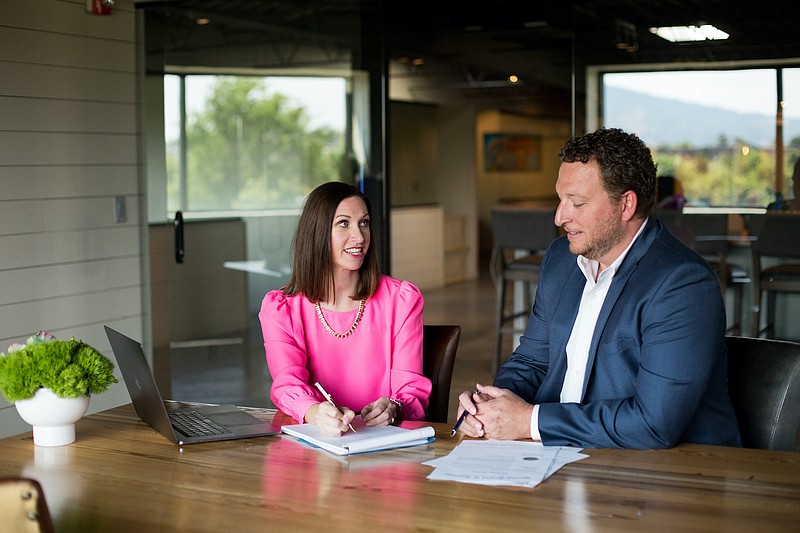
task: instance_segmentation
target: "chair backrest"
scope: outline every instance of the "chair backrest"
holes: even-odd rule
[[[450,392],[453,370],[461,331],[461,327],[457,325],[431,325],[425,324],[423,328],[423,372],[432,382],[432,390],[426,420],[432,422],[447,422],[449,408]]]
[[[770,212],[765,215],[757,238],[752,245],[753,253],[762,256],[768,256],[800,258],[800,213],[774,213]]]
[[[749,235],[756,237],[759,235],[762,228],[765,215],[764,213],[754,213],[742,215],[745,223],[745,226]]]
[[[683,225],[683,214],[681,210],[677,209],[670,209],[658,208],[653,211],[654,217],[662,221],[669,231],[686,245],[693,249],[695,242],[694,232],[689,228]]]
[[[728,213],[685,213],[682,218],[682,225],[691,230],[694,236],[694,243],[693,247],[695,251],[702,255],[727,254],[728,248]],[[714,237],[711,239],[705,239],[708,237]]]
[[[42,488],[37,481],[27,478],[1,478],[0,483],[0,516],[2,520],[0,531],[27,532],[50,532],[54,531]]]
[[[555,209],[528,209],[506,208],[492,208],[491,213],[491,218],[493,241],[493,247],[503,249],[515,249],[535,251],[544,251],[554,239],[558,237],[558,229],[554,224]]]
[[[728,352],[728,389],[737,417],[744,447],[777,450],[800,451],[800,343],[768,339],[727,336],[726,341]]]
[[[652,215],[662,221],[666,226],[681,226],[683,215],[682,210],[676,209],[654,208]]]

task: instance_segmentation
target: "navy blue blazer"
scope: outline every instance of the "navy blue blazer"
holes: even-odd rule
[[[538,422],[543,444],[645,449],[668,448],[680,442],[741,446],[737,421],[727,391],[726,315],[719,283],[705,260],[672,235],[660,221],[651,217],[616,272],[601,310],[591,342],[582,403],[560,403],[560,394],[566,372],[566,348],[586,281],[564,236],[552,242],[543,260],[533,310],[519,346],[500,369],[493,385],[511,390],[529,403],[540,405]]]

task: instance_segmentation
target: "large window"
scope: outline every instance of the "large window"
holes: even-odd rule
[[[765,207],[775,199],[777,189],[781,189],[785,197],[792,197],[792,168],[800,153],[800,68],[781,69],[783,104],[782,150],[776,150],[779,71],[773,68],[743,70],[615,73],[603,73],[603,124],[607,127],[618,127],[638,134],[653,151],[661,175],[673,175],[681,184],[689,205]],[[781,172],[776,166],[781,161]]]
[[[318,184],[330,180],[349,179],[345,146],[346,82],[345,78],[273,77],[200,75],[165,75],[165,134],[167,146],[167,208],[169,212],[179,211],[207,214],[298,208],[309,190]]]

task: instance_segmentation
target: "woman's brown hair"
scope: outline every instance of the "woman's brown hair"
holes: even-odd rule
[[[294,253],[292,274],[287,284],[281,291],[288,296],[301,293],[313,302],[327,301],[329,297],[335,297],[333,287],[333,263],[331,247],[331,233],[336,210],[342,201],[351,197],[358,197],[365,203],[370,220],[370,234],[372,211],[370,200],[357,187],[341,182],[327,182],[314,189],[306,199],[293,240]],[[377,256],[374,251],[374,247],[370,244],[360,269],[356,292],[352,297],[355,300],[364,300],[373,295],[378,288],[380,273]]]

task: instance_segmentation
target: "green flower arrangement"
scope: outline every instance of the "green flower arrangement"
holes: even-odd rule
[[[26,344],[11,344],[7,354],[0,354],[0,391],[9,403],[13,403],[17,401],[32,398],[39,388],[48,388],[61,398],[76,398],[87,395],[105,392],[112,383],[118,383],[113,374],[114,366],[113,362],[89,345],[73,338],[69,340],[60,340],[48,332],[41,331],[26,340]]]

